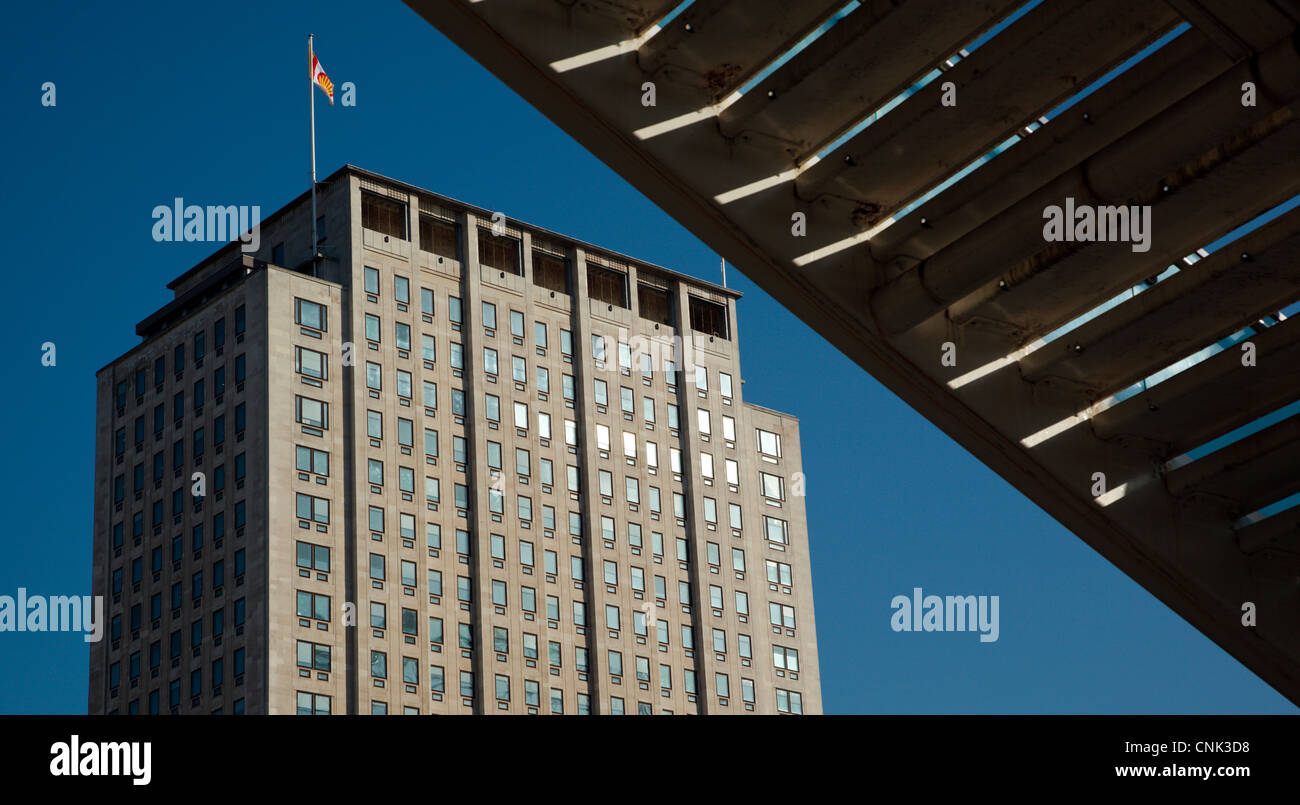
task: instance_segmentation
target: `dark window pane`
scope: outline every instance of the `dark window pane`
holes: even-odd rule
[[[588,294],[592,300],[614,305],[623,308],[627,308],[626,281],[626,275],[594,264],[588,264],[587,268],[588,280]]]
[[[518,241],[511,237],[494,235],[488,230],[480,229],[478,233],[479,263],[484,267],[517,275],[522,274],[519,257]]]
[[[402,239],[407,239],[407,219],[406,204],[368,192],[362,192],[362,223],[364,228]]]

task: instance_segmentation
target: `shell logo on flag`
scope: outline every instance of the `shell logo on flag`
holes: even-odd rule
[[[332,106],[334,97],[333,84],[331,80],[323,69],[317,57],[312,53],[311,60],[312,78],[313,82],[325,92],[329,98],[329,101]]]

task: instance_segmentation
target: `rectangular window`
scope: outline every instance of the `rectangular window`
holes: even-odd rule
[[[758,453],[768,456],[779,458],[781,455],[781,446],[779,434],[761,429],[756,429]]]
[[[793,648],[787,648],[779,646],[773,646],[773,663],[775,668],[797,673],[799,671],[798,650]]]
[[[327,363],[326,355],[304,347],[295,347],[295,368],[297,372],[305,376],[321,380],[327,379],[326,367]]]
[[[784,481],[783,477],[778,475],[760,472],[761,486],[764,497],[776,500],[784,500]]]
[[[627,308],[627,276],[623,273],[591,263],[587,263],[588,295],[592,301],[613,305],[622,308]]]
[[[540,251],[533,250],[533,283],[538,286],[559,293],[570,294],[567,263],[565,258]],[[540,341],[537,346],[546,346]]]
[[[328,403],[301,396],[296,394],[296,421],[302,424],[323,429],[328,428]]]
[[[485,268],[515,275],[523,275],[520,261],[519,240],[505,235],[495,235],[489,230],[480,228],[478,233],[479,264]]]
[[[672,295],[670,291],[649,286],[643,283],[638,283],[638,300],[640,317],[667,325],[673,325],[672,312]]]
[[[302,299],[295,298],[295,322],[303,327],[323,331],[327,330],[326,310],[325,306]]]
[[[727,314],[726,306],[702,299],[691,295],[689,299],[689,309],[690,325],[693,330],[729,341]]]
[[[330,549],[325,546],[316,545],[298,540],[296,544],[297,566],[304,569],[308,569],[327,574],[330,570]]]
[[[420,248],[436,255],[454,260],[458,259],[458,232],[456,223],[421,214],[419,221],[419,230]],[[428,308],[423,311],[426,315],[433,315],[431,303]]]
[[[407,204],[364,190],[361,194],[362,216],[362,227],[403,240],[407,240]]]
[[[318,498],[297,492],[296,497],[296,514],[299,519],[308,520],[323,524],[329,524],[329,500],[325,498]]]
[[[329,457],[327,452],[313,448],[297,445],[296,450],[296,468],[301,472],[308,472],[324,476],[329,476]]]
[[[304,618],[312,618],[323,621],[330,621],[330,596],[317,594],[299,590],[297,594],[297,616]]]
[[[331,646],[299,640],[297,644],[297,666],[329,673],[331,665]]]
[[[790,586],[793,584],[792,577],[792,566],[788,564],[778,562],[771,560],[766,561],[767,578],[770,583]]]
[[[790,629],[796,628],[795,621],[795,611],[792,606],[769,602],[769,608],[770,624],[776,626],[783,626]]]
[[[763,516],[764,531],[766,536],[769,541],[782,544],[789,544],[788,525],[786,521],[773,517]]]

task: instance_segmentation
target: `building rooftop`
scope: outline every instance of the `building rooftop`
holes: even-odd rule
[[[640,269],[647,269],[712,292],[735,298],[743,296],[740,292],[708,281],[557,232],[516,219],[506,217],[507,223],[523,230],[631,264]],[[323,179],[318,184],[328,184],[345,175],[351,174],[389,185],[414,195],[422,196],[441,204],[458,208],[489,219],[495,211],[462,201],[349,164],[345,164]],[[173,290],[226,256],[227,252],[238,248],[238,241],[225,245],[167,284],[168,289]],[[310,189],[300,195],[263,219],[262,224],[268,224],[310,198]]]

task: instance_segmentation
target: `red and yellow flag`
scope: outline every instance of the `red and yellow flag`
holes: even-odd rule
[[[325,72],[314,52],[310,52],[311,75],[313,83],[324,91],[328,97],[332,106],[334,97],[333,84],[331,80]]]

